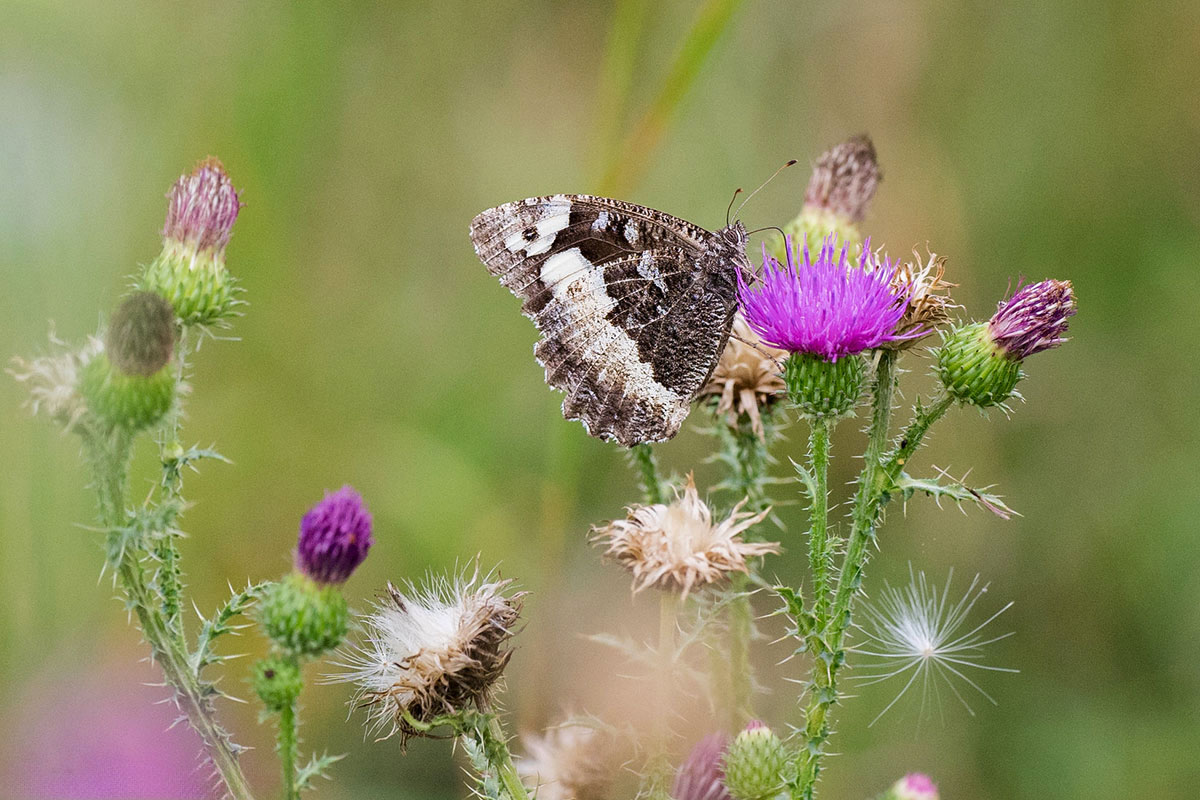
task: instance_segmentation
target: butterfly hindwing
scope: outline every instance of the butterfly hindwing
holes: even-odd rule
[[[550,385],[566,392],[562,411],[567,418],[582,420],[591,435],[614,439],[624,445],[668,439],[678,431],[694,397],[714,367],[728,333],[735,304],[732,264],[719,263],[717,235],[660,212],[620,201],[579,195],[555,195],[507,204],[481,213],[472,224],[471,235],[481,261],[523,302],[522,310],[535,321],[544,338],[534,348]]]

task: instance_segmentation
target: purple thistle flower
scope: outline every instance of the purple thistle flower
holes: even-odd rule
[[[1046,280],[1019,288],[1010,299],[1000,303],[997,311],[988,323],[988,332],[997,345],[1012,359],[1021,360],[1036,353],[1058,346],[1067,340],[1062,336],[1067,330],[1069,318],[1078,311],[1071,281]]]
[[[939,794],[936,784],[927,775],[920,773],[909,773],[896,783],[886,797],[890,800],[938,800]]]
[[[886,343],[926,335],[927,329],[898,334],[894,331],[907,309],[908,289],[890,285],[896,265],[885,257],[882,262],[870,250],[868,241],[856,266],[849,262],[845,244],[835,257],[835,236],[826,238],[814,261],[806,240],[798,261],[790,236],[785,240],[787,264],[783,265],[764,251],[762,272],[754,286],[747,285],[739,271],[737,278],[740,305],[747,323],[770,345],[795,353],[812,354],[830,362]]]
[[[359,494],[348,485],[328,495],[305,514],[301,522],[298,547],[296,553],[296,565],[299,570],[313,580],[323,584],[339,584],[344,582],[365,558],[372,543],[372,517]]]
[[[191,174],[178,179],[168,194],[169,206],[163,233],[164,238],[191,245],[198,250],[211,248],[222,252],[228,242],[241,205],[238,195],[218,158],[211,157],[198,164]]]
[[[703,738],[694,746],[687,759],[679,769],[674,782],[671,794],[672,800],[733,800],[724,783],[722,762],[729,743],[728,737],[722,733],[713,733]]]

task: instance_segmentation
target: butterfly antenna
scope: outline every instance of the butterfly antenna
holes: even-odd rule
[[[786,233],[780,227],[772,225],[773,226],[765,226],[754,230],[748,231],[747,235],[753,235],[762,232],[766,230],[773,230],[778,231],[781,235],[786,237]]]
[[[787,162],[779,168],[753,192],[748,195],[738,208],[737,212],[733,215],[735,219],[739,216],[742,209],[751,199],[785,169],[799,163],[794,159]]]
[[[730,213],[732,209],[733,203],[735,202],[738,195],[743,192],[743,188],[739,187],[734,192],[729,204],[727,208],[726,221],[726,227],[728,227],[730,223]]]

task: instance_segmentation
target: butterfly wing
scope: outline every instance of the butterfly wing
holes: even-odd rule
[[[713,280],[713,270],[705,268],[706,244],[713,234],[684,221],[635,204],[583,195],[557,195],[518,201],[483,212],[472,222],[471,235],[477,254],[492,273],[523,301],[522,311],[534,321],[544,337],[534,349],[550,385],[565,392],[563,416],[581,420],[592,436],[614,439],[624,445],[669,439],[679,430],[694,397],[710,373],[726,340],[736,302],[731,281]]]

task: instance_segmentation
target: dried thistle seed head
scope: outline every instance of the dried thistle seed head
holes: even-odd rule
[[[859,135],[839,144],[821,155],[816,162],[805,193],[804,204],[806,209],[826,211],[854,223],[861,222],[882,177],[873,143],[867,135]]]
[[[341,665],[349,670],[336,678],[358,684],[354,702],[367,711],[369,729],[385,738],[399,732],[403,739],[424,734],[410,722],[427,723],[438,717],[488,705],[492,691],[512,655],[509,643],[518,619],[524,593],[506,594],[513,581],[481,578],[477,572],[472,578],[437,579],[420,589],[410,584],[404,592],[389,584],[385,597],[362,621],[366,635]]]
[[[722,765],[729,743],[728,737],[722,733],[713,733],[700,740],[693,748],[685,762],[681,765],[676,775],[671,792],[671,800],[733,800],[724,783],[724,773]]]
[[[781,374],[781,366],[787,355],[786,351],[766,345],[739,313],[734,320],[730,337],[714,371],[698,396],[718,396],[717,411],[726,415],[730,425],[736,425],[739,416],[745,414],[751,421],[753,431],[761,437],[764,433],[761,415],[761,410],[773,404],[783,395],[785,387]]]
[[[6,370],[15,380],[25,385],[28,391],[27,405],[34,414],[43,414],[63,426],[65,430],[72,430],[87,412],[87,402],[79,388],[81,374],[87,365],[104,350],[102,340],[96,337],[89,337],[82,347],[71,349],[51,331],[50,338],[52,353],[28,360],[14,356],[11,368]]]
[[[536,795],[539,800],[607,800],[616,770],[614,762],[614,744],[608,735],[592,727],[574,724],[565,724],[548,729],[543,735],[526,735],[521,737],[527,755],[517,761],[518,771],[529,785],[536,787]]]
[[[124,299],[110,320],[105,335],[105,351],[114,367],[125,375],[150,376],[162,369],[172,358],[175,341],[175,317],[173,307],[158,294],[151,292],[135,292]]]
[[[897,324],[894,333],[898,338],[881,344],[884,349],[902,350],[909,348],[921,341],[924,337],[948,321],[948,309],[956,307],[949,296],[949,289],[957,285],[944,280],[946,258],[933,253],[924,258],[913,248],[914,261],[899,262],[892,276],[892,287],[896,290],[905,293],[908,299],[904,314]]]
[[[680,591],[685,596],[694,586],[716,582],[735,572],[748,572],[747,559],[779,551],[778,543],[746,542],[740,537],[743,532],[764,519],[770,509],[754,514],[740,511],[744,501],[738,504],[726,520],[714,525],[710,508],[699,497],[690,473],[684,488],[672,503],[630,507],[626,520],[618,520],[593,529],[593,541],[607,545],[606,554],[612,556],[632,573],[634,592],[652,585],[665,590]]]

